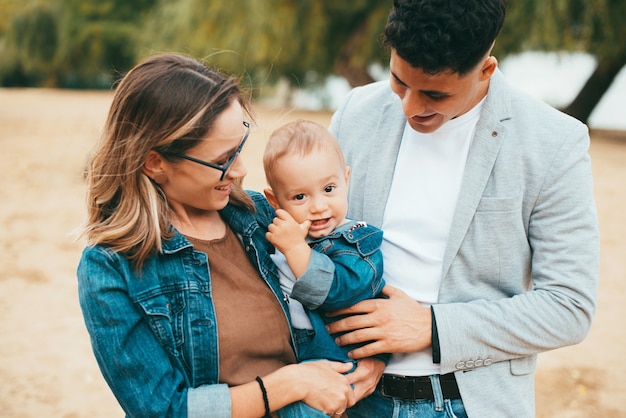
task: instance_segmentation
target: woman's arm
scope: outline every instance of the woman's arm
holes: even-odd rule
[[[78,267],[78,287],[79,299],[87,329],[89,333],[94,354],[104,378],[120,404],[128,416],[157,417],[187,415],[187,382],[181,372],[172,366],[172,361],[155,337],[147,322],[129,296],[126,278],[128,267],[121,257],[110,253],[101,247],[85,249]]]
[[[203,385],[193,388],[183,374],[184,365],[175,366],[177,356],[168,355],[167,351],[176,347],[163,347],[163,341],[159,342],[151,328],[129,295],[125,277],[128,267],[121,257],[97,247],[85,250],[78,269],[80,302],[95,356],[105,379],[127,416],[156,417],[178,417],[183,416],[206,417],[260,417],[266,412],[259,384],[255,381],[231,388],[224,384]],[[301,400],[322,411],[337,412],[354,404],[354,394],[344,373],[350,370],[351,364],[321,361],[287,366],[263,377],[271,410],[276,410],[288,404]]]

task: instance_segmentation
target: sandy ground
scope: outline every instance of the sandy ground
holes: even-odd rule
[[[112,97],[109,92],[78,92],[47,90],[0,90],[0,223],[3,232],[0,239],[0,417],[123,417],[122,412],[103,380],[93,357],[77,301],[75,269],[84,242],[74,240],[72,232],[82,221],[84,188],[82,177],[86,156],[98,135]],[[623,214],[626,203],[626,133],[593,132],[592,153],[602,238],[601,278],[598,313],[590,335],[582,344],[541,355],[537,376],[537,417],[626,417],[623,395],[626,391],[626,337],[622,322],[626,317],[626,282],[623,278],[626,267],[626,219]],[[327,125],[330,114],[280,110],[257,106],[257,127],[243,154],[249,170],[246,187],[259,190],[265,185],[260,161],[264,140],[277,125],[294,118],[305,117]]]

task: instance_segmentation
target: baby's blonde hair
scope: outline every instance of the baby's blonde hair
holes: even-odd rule
[[[308,120],[299,119],[295,121],[288,123],[275,130],[271,135],[265,148],[263,159],[264,169],[268,185],[273,188],[278,161],[285,156],[292,155],[307,156],[312,150],[329,149],[335,152],[341,165],[345,166],[344,156],[336,139],[330,131],[318,123]]]

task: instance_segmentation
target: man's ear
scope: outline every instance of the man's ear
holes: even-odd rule
[[[280,208],[280,204],[279,206],[276,196],[271,188],[265,188],[263,191],[269,203],[275,210]]]
[[[148,177],[158,184],[164,184],[167,180],[167,173],[163,169],[163,159],[161,155],[152,149],[148,154],[142,168],[142,172]]]
[[[490,55],[487,58],[483,63],[482,69],[481,70],[480,79],[484,81],[490,79],[493,74],[497,68],[498,62],[496,58],[495,57]]]

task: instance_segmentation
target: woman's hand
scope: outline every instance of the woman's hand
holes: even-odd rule
[[[326,361],[321,361],[307,362],[296,365],[300,370],[296,371],[302,380],[304,378],[306,391],[302,398],[303,401],[310,406],[319,410],[330,416],[337,415],[341,415],[345,410],[353,405],[356,401],[355,394],[350,384],[348,377],[344,374],[350,371],[352,367],[352,363],[342,363]]]
[[[263,385],[270,410],[276,411],[291,403],[302,401],[312,407],[321,411],[327,415],[337,418],[357,401],[346,374],[352,369],[352,363],[344,363],[321,360],[317,361],[288,365],[262,377]],[[248,383],[230,388],[232,405],[232,417],[237,418],[262,416],[264,412],[263,395],[256,380]]]
[[[373,393],[385,369],[385,363],[379,360],[371,358],[360,359],[355,370],[347,375],[349,382],[353,385],[356,401],[357,402]]]

